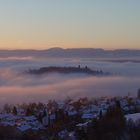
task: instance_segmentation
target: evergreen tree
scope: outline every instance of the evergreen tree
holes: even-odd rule
[[[26,116],[29,116],[33,114],[30,108],[28,107],[26,111]]]
[[[138,95],[137,95],[140,100],[140,87],[138,90]]]
[[[12,111],[14,115],[17,115],[17,109],[14,105],[13,110],[14,111]]]
[[[100,110],[99,118],[101,119],[103,116],[102,110]]]

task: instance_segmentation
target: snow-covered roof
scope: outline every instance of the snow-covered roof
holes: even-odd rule
[[[31,129],[31,126],[26,124],[24,125],[19,126],[16,128],[23,132],[28,130]]]
[[[3,114],[0,114],[0,119],[5,119],[11,121],[12,119],[12,121],[20,118],[18,117],[20,116],[16,116],[10,113],[9,114],[7,113]]]
[[[77,111],[68,111],[68,115],[71,116],[77,115]]]
[[[38,119],[34,116],[27,116],[23,118],[27,121],[34,121]]]
[[[5,126],[15,126],[15,122],[2,122],[1,124]]]
[[[88,113],[89,114],[84,114],[82,115],[82,119],[92,119],[97,117],[97,115]]]
[[[88,122],[84,122],[86,123],[80,123],[75,126],[79,127],[86,127],[88,124]]]
[[[55,120],[56,118],[55,114],[51,114],[50,117],[51,120]]]

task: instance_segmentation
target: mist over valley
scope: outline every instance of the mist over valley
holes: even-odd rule
[[[129,94],[133,96],[136,96],[138,88],[140,87],[140,67],[139,62],[134,62],[134,57],[128,61],[125,56],[123,59],[115,58],[79,58],[55,57],[35,57],[32,55],[25,56],[24,52],[22,57],[14,54],[14,56],[9,55],[9,57],[1,57],[0,60],[0,103],[2,104],[8,102],[8,103],[23,102],[31,102],[38,101],[45,102],[46,100],[53,99],[61,100],[71,96],[73,98],[86,97],[117,96],[125,96]],[[111,73],[111,75],[103,75],[97,76],[99,75],[92,76],[85,73],[71,73],[67,74],[61,73],[52,73],[40,75],[28,75],[23,72],[33,69],[39,69],[42,67],[53,67],[76,67],[80,66],[81,68],[85,68],[85,66],[92,70],[107,72]],[[135,60],[139,61],[139,56]]]

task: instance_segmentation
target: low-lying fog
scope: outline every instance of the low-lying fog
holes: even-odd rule
[[[50,99],[64,99],[67,97],[77,98],[83,96],[91,97],[112,96],[126,96],[129,92],[131,96],[136,96],[137,91],[140,87],[140,63],[126,62],[123,63],[119,62],[96,61],[93,59],[37,59],[30,57],[26,58],[1,58],[0,61],[0,104],[10,103],[14,103],[31,102],[35,101],[39,102],[45,102]],[[77,66],[81,64],[81,67],[87,66],[92,69],[102,70],[106,72],[111,72],[113,76],[99,76],[99,77],[82,74],[53,74],[38,76],[33,75],[29,75],[22,73],[26,70],[34,68],[38,68],[46,66]]]

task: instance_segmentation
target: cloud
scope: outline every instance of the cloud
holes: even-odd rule
[[[38,101],[47,102],[48,99],[58,99],[56,100],[64,99],[68,96],[73,98],[86,97],[84,96],[91,97],[111,96],[120,96],[124,95],[125,96],[129,91],[132,95],[136,95],[136,92],[139,87],[139,84],[140,80],[138,79],[131,79],[119,77],[92,77],[86,77],[88,78],[83,77],[85,78],[81,78],[69,79],[65,80],[59,79],[59,81],[56,81],[49,84],[45,83],[43,85],[41,84],[24,86],[22,85],[4,86],[0,87],[1,94],[0,95],[0,100],[1,104],[2,102],[4,103],[9,101],[14,103],[17,102],[27,102]]]

